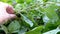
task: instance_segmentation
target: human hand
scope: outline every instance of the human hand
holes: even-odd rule
[[[16,15],[14,13],[13,7],[12,6],[7,4],[7,3],[0,2],[0,25],[3,24],[8,20],[16,17]]]

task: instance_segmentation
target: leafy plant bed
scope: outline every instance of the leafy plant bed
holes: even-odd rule
[[[59,31],[60,33],[60,1],[56,0],[2,0],[0,1],[5,2],[12,5],[14,7],[15,13],[17,17],[17,18],[14,19],[7,22],[7,24],[1,25],[0,30],[1,28],[0,32],[1,30],[3,31],[7,34],[60,34]],[[3,32],[1,32],[1,33],[2,33]]]

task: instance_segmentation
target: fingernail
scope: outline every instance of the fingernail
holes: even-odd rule
[[[10,14],[14,14],[14,11],[12,7],[8,6],[6,9],[7,13]]]

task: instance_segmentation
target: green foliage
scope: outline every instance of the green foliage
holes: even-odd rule
[[[13,22],[9,24],[8,28],[9,32],[13,33],[14,32],[18,32],[19,28],[20,30],[20,25],[18,21],[11,21]]]
[[[60,34],[59,31],[60,33],[60,29],[58,28],[55,29],[44,33],[42,34]]]
[[[43,26],[38,26],[40,27],[36,27],[30,31],[29,31],[25,34],[42,34]]]
[[[46,33],[50,34],[51,31],[51,34],[53,34],[55,31],[56,33],[55,34],[58,33],[59,34],[59,32],[60,29],[56,29],[60,24],[60,2],[59,4],[58,0],[0,0],[3,2],[13,5],[15,12],[15,13],[17,17],[17,18],[12,21],[11,21],[7,24],[6,25],[2,25],[0,28],[4,28],[0,30],[2,30],[7,34],[9,33],[10,34],[16,33],[15,34],[17,33],[18,34],[48,34]],[[57,6],[57,4],[58,4],[58,5]],[[58,31],[58,32],[57,32],[57,31]]]
[[[44,0],[42,1],[47,2],[49,0]]]
[[[59,19],[56,13],[57,12],[53,12],[57,9],[57,6],[55,4],[51,4],[51,5],[48,6],[50,7],[44,8],[46,10],[44,10],[46,14],[46,15],[49,19],[49,23],[50,22],[54,23],[55,22]],[[54,16],[55,16],[55,17],[54,18]]]

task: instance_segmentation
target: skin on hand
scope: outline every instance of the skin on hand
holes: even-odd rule
[[[12,6],[7,4],[7,3],[0,2],[0,25],[3,24],[10,19],[17,17],[16,16],[14,13],[13,7]]]

